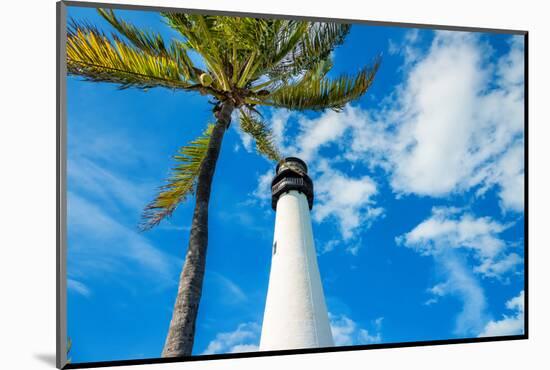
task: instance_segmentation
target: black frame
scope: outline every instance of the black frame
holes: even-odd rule
[[[529,237],[528,220],[528,158],[529,154],[528,147],[528,49],[529,31],[519,30],[453,26],[447,25],[409,23],[301,16],[295,15],[238,12],[139,5],[118,4],[62,0],[56,3],[57,30],[56,35],[57,54],[56,77],[56,117],[57,131],[56,154],[56,173],[57,177],[56,196],[57,207],[56,218],[57,243],[56,258],[56,367],[60,369],[73,369],[148,364],[258,357],[351,351],[392,348],[399,348],[438,345],[478,343],[529,339],[529,284],[528,241]],[[98,7],[125,10],[158,11],[177,11],[191,13],[266,18],[275,18],[352,23],[397,27],[506,34],[524,35],[524,290],[525,294],[524,323],[524,334],[516,335],[405,342],[387,343],[317,348],[201,355],[167,358],[157,358],[73,363],[67,364],[66,345],[66,252],[67,245],[66,234],[67,207],[66,198],[66,105],[66,90],[65,83],[67,74],[65,61],[67,32],[66,23],[66,6],[94,8]]]

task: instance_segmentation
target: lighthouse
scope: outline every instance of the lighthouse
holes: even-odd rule
[[[315,251],[310,215],[314,197],[312,181],[309,176],[306,163],[295,157],[288,157],[277,164],[275,177],[272,181],[272,207],[276,212],[274,236],[272,248],[272,258],[268,289],[261,334],[259,349],[264,351],[271,350],[329,347],[334,345]]]

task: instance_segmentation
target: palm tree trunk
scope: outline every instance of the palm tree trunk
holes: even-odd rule
[[[217,115],[217,123],[212,132],[206,156],[202,164],[198,177],[196,196],[196,200],[185,263],[180,278],[177,296],[169,329],[162,355],[162,357],[178,357],[191,355],[194,341],[196,319],[201,295],[205,268],[208,239],[208,210],[212,181],[224,134],[231,119],[231,115],[235,104],[228,98],[223,104]]]

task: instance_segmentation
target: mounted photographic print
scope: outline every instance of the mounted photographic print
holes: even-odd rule
[[[66,1],[58,4],[58,368],[71,368],[386,348],[527,338],[527,113],[526,76],[527,32],[305,17],[105,4]]]

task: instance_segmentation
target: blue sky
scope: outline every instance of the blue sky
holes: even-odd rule
[[[517,36],[354,25],[344,44],[333,52],[333,75],[355,71],[381,53],[384,61],[369,92],[342,112],[302,113],[266,109],[262,110],[272,126],[278,147],[286,155],[295,155],[307,160],[316,191],[312,217],[318,259],[336,345],[369,344],[515,334],[523,333],[524,178],[523,157],[523,37]],[[181,205],[170,220],[143,234],[136,230],[141,212],[168,175],[176,149],[197,137],[212,118],[206,97],[163,89],[119,91],[115,85],[90,83],[68,77],[68,334],[73,341],[72,362],[152,358],[161,356],[187,243],[194,199]],[[194,354],[255,350],[258,344],[269,273],[274,216],[268,188],[275,166],[256,154],[251,139],[239,132],[239,120],[234,120],[225,136],[215,177],[210,207],[210,234],[206,276],[198,320]],[[161,32],[166,39],[177,37],[154,12],[122,11],[118,14],[134,24]],[[112,28],[91,9],[69,7],[69,16],[87,20],[109,32]]]

